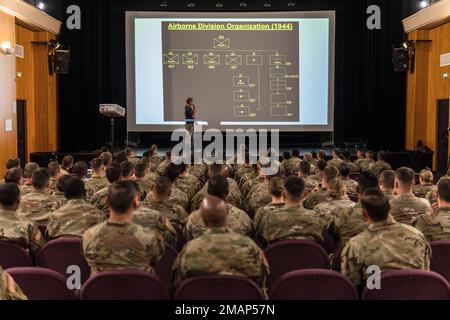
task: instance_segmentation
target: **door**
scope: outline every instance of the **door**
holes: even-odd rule
[[[450,125],[449,120],[449,100],[438,100],[437,121],[437,166],[438,172],[442,173],[446,173],[448,169],[449,153],[448,155],[449,135],[449,129]]]
[[[23,167],[27,161],[27,141],[26,136],[27,138],[26,125],[26,100],[17,100],[17,140],[18,144],[17,148],[18,152],[18,156],[21,162]]]

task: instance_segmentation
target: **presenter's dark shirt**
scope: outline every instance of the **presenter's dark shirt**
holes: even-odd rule
[[[189,106],[185,106],[185,115],[186,123],[194,123],[194,112],[193,108]]]

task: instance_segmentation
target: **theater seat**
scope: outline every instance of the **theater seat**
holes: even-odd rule
[[[450,283],[450,241],[434,241],[430,243],[432,251],[432,256],[430,262],[430,270],[435,272],[439,274],[445,278]]]
[[[166,245],[165,247],[165,251],[163,256],[157,265],[156,264],[155,271],[156,275],[160,278],[161,282],[166,289],[168,292],[170,288],[171,279],[172,275],[172,267],[174,262],[177,257],[177,253],[175,249],[174,249],[170,246]]]
[[[20,246],[16,244],[7,242],[0,241],[0,266],[4,269],[19,267],[31,267],[33,264],[32,260],[27,250]]]

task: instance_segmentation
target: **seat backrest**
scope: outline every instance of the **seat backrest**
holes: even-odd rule
[[[302,269],[329,269],[329,259],[324,249],[318,244],[313,241],[307,240],[287,240],[275,243],[268,247],[265,252],[270,268],[270,274],[268,278],[268,287],[270,289],[276,280],[282,275],[291,271]]]
[[[32,260],[29,254],[25,248],[16,244],[0,241],[0,265],[4,269],[19,267],[31,267],[33,264]]]
[[[81,299],[86,300],[168,300],[169,296],[158,277],[148,272],[137,270],[127,270],[104,271],[92,276],[86,281],[81,290]]]
[[[20,268],[16,268],[8,269],[7,272],[12,276],[29,300],[73,300],[76,298],[75,293],[71,290],[69,290],[66,282],[66,278],[60,274],[52,270],[41,268],[24,267]]]
[[[380,290],[375,289],[371,290],[366,287],[363,292],[362,297],[363,300],[450,300],[450,289],[449,285],[445,279],[435,272],[419,270],[396,270],[394,271],[388,271],[383,273],[380,280],[381,288]]]
[[[252,281],[246,278],[234,276],[205,276],[203,277],[195,277],[185,280],[178,288],[174,296],[175,300],[264,300],[264,295],[261,289]]]
[[[170,246],[166,245],[164,254],[161,259],[155,267],[155,272],[161,281],[166,290],[169,291],[170,287],[171,280],[172,274],[172,267],[176,258],[177,258],[177,251]]]
[[[434,241],[430,243],[432,251],[432,256],[430,262],[430,270],[435,272],[439,274],[445,278],[450,283],[450,241]]]
[[[36,261],[36,265],[39,267],[50,269],[59,273],[66,277],[72,274],[74,272],[67,269],[70,266],[79,266],[81,273],[81,283],[84,283],[90,277],[90,268],[82,253],[81,244],[81,239],[76,237],[65,237],[50,241],[43,246],[39,252]]]
[[[351,281],[340,273],[333,271],[321,269],[307,269],[290,272],[281,276],[273,286],[269,297],[274,300],[357,300],[358,296],[357,289]]]

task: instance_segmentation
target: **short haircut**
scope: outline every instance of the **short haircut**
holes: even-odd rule
[[[170,163],[167,167],[164,175],[168,178],[173,182],[174,182],[181,173],[185,172],[187,168],[186,165],[187,164],[182,163],[180,164]]]
[[[395,171],[391,170],[385,170],[380,173],[380,182],[385,188],[390,189],[394,189],[395,187]]]
[[[74,164],[72,171],[75,176],[81,179],[85,178],[87,176],[88,170],[88,166],[86,162],[84,161],[79,161]]]
[[[60,167],[58,163],[55,161],[53,161],[49,163],[48,166],[49,173],[51,177],[56,177],[60,171]]]
[[[369,150],[369,151],[366,152],[366,157],[372,159],[373,159],[375,155],[374,151]]]
[[[434,182],[434,178],[433,174],[430,170],[426,169],[425,169],[421,171],[419,175],[422,180],[427,183],[432,183]]]
[[[4,177],[5,182],[7,183],[9,182],[19,184],[20,180],[21,182],[22,174],[22,169],[20,168],[15,167],[15,168],[8,169]]]
[[[333,151],[339,158],[342,154],[341,150],[338,148],[335,148]]]
[[[438,195],[440,199],[446,202],[450,202],[450,177],[442,177],[438,183]]]
[[[50,175],[47,168],[39,168],[39,169],[33,172],[32,179],[32,184],[34,188],[38,189],[42,189],[48,186],[50,179]]]
[[[112,211],[117,214],[124,214],[128,212],[132,207],[133,202],[137,195],[137,191],[135,185],[132,181],[117,181],[108,186],[108,195],[107,197],[109,206]]]
[[[148,168],[147,164],[145,163],[139,162],[141,163],[136,164],[135,168],[134,166],[134,171],[135,175],[137,178],[141,178],[145,176],[147,168]]]
[[[300,151],[297,149],[293,149],[292,152],[292,156],[295,157],[299,157],[300,155]]]
[[[62,175],[64,176],[59,177],[56,185],[59,192],[65,192],[65,182],[71,178],[71,176],[67,175]]]
[[[339,173],[338,169],[334,166],[328,166],[324,169],[323,174],[323,179],[327,182],[331,181],[331,180],[336,178],[337,177]]]
[[[167,160],[171,159],[172,153],[171,149],[170,151],[169,149],[168,152],[167,150],[165,154],[166,156],[166,160]]]
[[[403,187],[408,187],[408,188],[412,187],[415,183],[415,172],[410,168],[404,167],[402,167],[396,170],[396,178],[400,183]]]
[[[373,222],[378,222],[386,220],[389,214],[390,208],[389,200],[385,194],[378,189],[374,188],[373,189],[369,189],[364,192],[361,198],[361,203],[362,207]]]
[[[120,164],[116,163],[111,163],[106,169],[106,177],[109,183],[112,183],[117,181],[120,180],[122,171]]]
[[[380,150],[377,155],[377,159],[381,161],[385,161],[387,157],[387,155],[386,151]]]
[[[23,172],[24,178],[30,179],[32,176],[33,172],[39,169],[39,165],[37,163],[31,162],[29,163],[27,163],[24,168],[24,174]]]
[[[124,177],[128,177],[132,175],[134,169],[134,165],[130,162],[129,161],[125,161],[121,163],[121,176]]]
[[[319,171],[325,171],[323,170],[327,167],[327,163],[326,161],[321,159],[321,161],[320,159],[317,163],[317,167]]]
[[[0,186],[0,204],[4,207],[10,207],[17,203],[20,197],[20,190],[17,184],[8,182]]]
[[[224,167],[224,165],[222,164],[214,163],[209,166],[209,170],[211,174],[211,176],[222,175]]]
[[[156,194],[159,195],[167,195],[171,189],[172,185],[172,183],[168,178],[164,176],[159,176],[155,181],[153,185],[153,189]]]
[[[309,175],[311,171],[311,164],[307,161],[304,160],[300,162],[299,167],[300,172],[303,174]]]
[[[346,150],[342,152],[342,155],[345,160],[349,160],[350,156],[351,158],[351,153],[347,150]]]
[[[326,154],[323,150],[319,150],[317,153],[317,157],[323,160],[326,158]]]
[[[350,175],[350,167],[345,163],[340,163],[338,167],[339,175],[340,173],[341,177],[346,178]]]
[[[20,166],[20,160],[16,158],[12,159],[8,159],[6,163],[6,168],[7,170],[15,168],[19,168]]]
[[[73,156],[69,155],[67,155],[63,157],[62,162],[62,167],[66,169],[68,169],[72,167],[74,160]]]
[[[64,186],[64,194],[67,199],[83,198],[86,194],[84,182],[79,178],[77,177],[71,177],[65,181]]]
[[[124,149],[125,154],[128,156],[130,156],[132,154],[133,150],[131,147],[128,147]]]
[[[269,193],[270,195],[278,198],[282,197],[284,188],[284,181],[282,178],[276,177],[271,179],[270,179],[268,183],[269,187]]]
[[[91,167],[94,172],[97,172],[101,170],[103,165],[103,160],[100,158],[93,158],[95,159],[91,160]]]
[[[226,178],[222,176],[214,176],[209,179],[207,191],[209,195],[217,197],[225,201],[229,193],[229,184],[227,178]]]
[[[359,191],[362,195],[366,190],[371,189],[379,189],[379,182],[378,178],[376,174],[370,171],[362,171],[360,175],[358,182],[358,187]]]
[[[302,197],[304,193],[305,189],[305,184],[304,180],[300,177],[296,176],[289,176],[291,177],[287,177],[284,181],[284,188],[285,192],[288,196],[289,197],[296,200],[300,200]]]
[[[291,157],[291,153],[287,151],[283,152],[283,159],[286,160],[290,159]]]
[[[118,153],[115,159],[115,163],[116,162],[120,164],[123,162],[127,161],[128,159],[128,158],[125,152],[121,152],[119,153]]]

